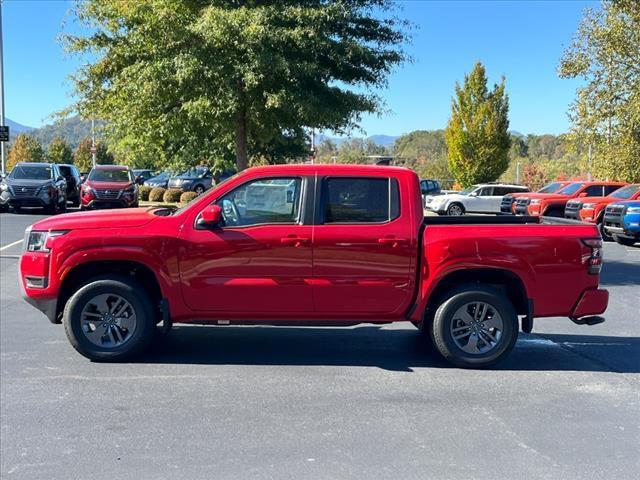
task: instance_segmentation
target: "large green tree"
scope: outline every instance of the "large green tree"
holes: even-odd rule
[[[474,67],[470,74],[466,75],[462,86],[456,84],[456,94],[452,101],[452,115],[444,132],[448,149],[449,167],[457,182],[466,187],[475,183],[495,180],[505,171],[509,163],[510,137],[508,131],[508,97],[505,91],[504,79],[491,90],[488,89],[485,68],[479,61]]]
[[[47,151],[47,158],[49,162],[60,164],[70,164],[73,159],[73,153],[71,148],[67,142],[60,137],[55,137],[49,145]]]
[[[88,0],[76,4],[77,16],[92,32],[83,36],[66,36],[64,41],[70,51],[81,54],[92,53],[97,60],[78,71],[74,78],[78,101],[75,107],[84,117],[92,114],[107,121],[113,148],[129,156],[155,157],[161,164],[168,160],[191,164],[218,159],[234,159],[239,170],[245,168],[253,155],[272,161],[308,155],[306,127],[345,133],[359,122],[361,114],[379,112],[383,105],[371,88],[384,86],[391,69],[405,59],[400,47],[406,39],[404,23],[392,14],[393,2],[386,0],[226,0],[140,0],[134,1]]]
[[[78,145],[73,155],[73,162],[79,170],[81,172],[87,172],[91,170],[93,163],[91,150],[92,144],[91,138],[84,138]],[[114,158],[112,153],[108,151],[106,144],[100,141],[96,141],[96,164],[114,164]]]
[[[35,138],[25,133],[22,133],[17,135],[16,139],[8,153],[6,166],[7,170],[11,170],[16,163],[20,162],[41,162],[45,160],[45,154],[39,141]]]
[[[601,9],[587,9],[572,43],[565,52],[560,64],[559,73],[562,78],[582,78],[586,85],[577,89],[577,95],[570,114],[573,123],[574,137],[578,143],[592,145],[593,157],[593,173],[599,177],[632,181],[640,181],[640,3],[635,0],[604,1]]]

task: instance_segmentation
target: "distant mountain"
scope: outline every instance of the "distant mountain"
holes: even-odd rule
[[[85,138],[91,136],[91,121],[82,119],[78,116],[75,116],[62,120],[56,122],[31,131],[30,134],[37,138],[41,143],[45,149],[54,138],[61,137],[74,148]],[[96,130],[99,131],[104,122],[96,121]]]
[[[33,127],[26,126],[18,123],[10,119],[5,117],[6,125],[8,125],[10,130],[10,135],[13,139],[17,134],[28,132],[33,130]]]

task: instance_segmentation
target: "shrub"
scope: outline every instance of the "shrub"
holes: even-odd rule
[[[181,194],[180,199],[180,203],[186,204],[190,202],[195,199],[198,195],[196,192],[189,191]]]
[[[163,201],[169,203],[175,203],[179,201],[182,194],[182,191],[179,189],[169,189],[164,192]]]
[[[167,190],[161,187],[154,187],[150,192],[149,197],[149,201],[154,202],[159,202],[163,200],[163,197],[166,191]]]
[[[139,199],[143,201],[147,201],[149,200],[150,192],[154,189],[150,186],[146,185],[140,185],[138,189],[139,195]]]

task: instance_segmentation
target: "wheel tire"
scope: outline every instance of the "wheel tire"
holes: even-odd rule
[[[455,202],[448,206],[447,211],[447,215],[452,216],[460,216],[465,215],[465,209],[463,205],[457,202]]]
[[[452,291],[448,299],[443,302],[437,309],[433,319],[431,331],[433,341],[436,348],[447,361],[456,366],[466,368],[482,368],[490,366],[498,362],[508,355],[514,346],[518,336],[519,324],[517,315],[511,302],[502,294],[493,288],[483,287],[475,285],[469,285]],[[495,345],[486,352],[474,354],[466,352],[456,344],[451,332],[455,314],[464,306],[476,302],[483,302],[499,314],[502,321],[502,328],[501,335]],[[484,339],[476,334],[476,338]]]
[[[544,216],[556,218],[564,218],[564,211],[561,209],[554,208],[556,209],[551,209],[543,213],[542,216]]]
[[[81,288],[68,300],[65,306],[63,316],[63,322],[66,334],[73,347],[85,357],[95,361],[121,361],[143,351],[149,344],[154,337],[155,323],[156,318],[151,300],[144,287],[137,282],[129,278],[117,275],[97,277]],[[103,294],[110,294],[120,296],[129,303],[135,314],[136,320],[135,327],[129,337],[120,346],[102,347],[91,342],[84,333],[82,323],[82,314],[85,307],[97,296]]]
[[[604,223],[601,219],[597,226],[602,238],[604,242],[609,242],[613,241],[613,237],[607,233],[604,227]]]
[[[204,186],[200,184],[199,184],[194,188],[194,191],[197,195],[201,195],[205,190]]]
[[[614,235],[613,237],[616,242],[622,245],[627,246],[634,246],[634,244],[640,241],[636,239],[632,239],[618,236],[619,235]]]

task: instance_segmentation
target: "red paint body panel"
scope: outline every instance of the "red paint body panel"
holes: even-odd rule
[[[423,225],[421,198],[417,175],[408,169],[378,166],[287,165],[249,169],[213,189],[173,215],[156,215],[157,209],[134,209],[62,215],[35,223],[33,230],[68,230],[67,234],[50,239],[51,253],[25,252],[20,261],[21,283],[28,298],[46,301],[55,300],[65,279],[77,266],[96,261],[127,261],[140,263],[154,272],[174,322],[198,322],[220,320],[263,322],[319,321],[336,322],[419,320],[437,283],[452,272],[473,269],[501,269],[518,276],[534,306],[534,316],[565,316],[602,307],[603,296],[584,292],[598,292],[598,276],[587,274],[588,249],[580,239],[599,237],[592,225]],[[394,220],[379,224],[328,224],[262,225],[238,228],[198,229],[195,223],[201,211],[221,196],[254,178],[281,176],[304,176],[311,183],[324,176],[391,177],[399,183],[400,213]],[[49,276],[47,288],[26,288],[24,276]],[[303,241],[288,241],[293,235]]]
[[[598,315],[604,313],[607,307],[609,295],[608,290],[596,289],[584,291],[573,312],[571,317],[577,318],[590,315]]]

